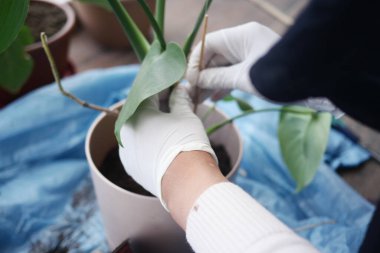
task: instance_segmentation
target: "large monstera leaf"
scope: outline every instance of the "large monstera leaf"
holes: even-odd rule
[[[182,49],[176,43],[168,43],[165,50],[163,52],[159,42],[155,41],[152,45],[142,64],[141,68],[134,82],[131,90],[116,122],[115,129],[115,134],[119,144],[123,144],[120,139],[120,131],[122,126],[135,112],[140,104],[146,99],[166,89],[180,80],[183,76],[186,70],[186,59]]]
[[[319,113],[307,108],[292,106],[287,106],[281,113],[278,131],[280,146],[283,158],[292,176],[295,180],[297,184],[297,192],[301,190],[311,182],[320,164],[327,145],[329,132],[331,124],[331,115],[328,113]],[[286,111],[287,107],[294,111],[298,111],[301,113],[294,113]]]

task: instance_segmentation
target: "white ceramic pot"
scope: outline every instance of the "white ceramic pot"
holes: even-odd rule
[[[109,151],[116,147],[117,143],[113,131],[116,118],[112,116],[102,113],[94,122],[90,128],[86,140],[86,154],[89,164],[92,178],[98,202],[106,232],[107,239],[111,249],[115,248],[127,238],[133,238],[148,235],[160,235],[163,237],[162,241],[179,240],[185,240],[184,232],[181,229],[172,219],[169,213],[166,212],[157,198],[144,196],[128,191],[115,185],[101,174],[98,168],[101,165]],[[230,157],[233,167],[227,177],[229,178],[235,173],[239,166],[242,154],[242,140],[236,128],[232,123],[225,126],[213,134],[210,138],[213,143],[223,145]],[[204,123],[206,127],[221,122],[227,118],[224,114],[216,110],[207,117]],[[207,112],[210,107],[203,104],[198,107],[197,113],[201,117]],[[121,107],[123,101],[113,106],[113,108]]]

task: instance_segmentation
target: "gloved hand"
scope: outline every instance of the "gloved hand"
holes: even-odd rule
[[[127,173],[133,177],[137,182],[154,195],[160,199],[162,204],[166,207],[161,195],[161,182],[162,178],[170,164],[180,152],[197,150],[209,152],[217,162],[216,155],[212,149],[202,123],[198,117],[193,113],[191,100],[183,87],[178,86],[173,92],[169,101],[171,112],[167,114],[158,110],[158,97],[155,96],[146,101],[139,107],[138,112],[121,128],[121,138],[124,147],[119,146],[119,155],[122,163]]]
[[[200,57],[201,49],[201,42],[196,46],[191,55],[186,76],[187,80],[193,85],[206,89],[238,89],[256,94],[249,77],[249,69],[260,57],[264,55],[275,42],[279,39],[279,35],[268,28],[255,22],[251,22],[246,24],[231,28],[225,29],[210,33],[206,37],[204,55],[204,63],[205,69],[199,72]]]
[[[190,58],[186,77],[192,87],[198,86],[203,89],[202,94],[198,94],[201,98],[200,100],[206,99],[206,95],[217,94],[216,98],[222,97],[226,93],[219,90],[226,90],[237,89],[248,92],[263,98],[263,96],[255,89],[250,80],[249,73],[251,66],[271,48],[280,38],[277,34],[268,28],[260,24],[254,22],[250,22],[236,27],[225,29],[210,33],[206,38],[203,60],[204,58],[205,70],[199,71],[201,48],[201,42],[196,46]],[[344,114],[326,98],[311,98],[303,101],[295,101],[293,104],[309,107],[318,111],[324,111],[332,113],[336,117],[340,117]]]

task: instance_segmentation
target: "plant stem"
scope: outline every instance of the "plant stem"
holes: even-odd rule
[[[193,30],[186,40],[184,45],[183,48],[186,58],[189,54],[192,46],[194,42],[196,36],[199,30],[205,15],[207,12],[212,2],[212,0],[206,0],[201,12],[200,13],[198,17],[194,28],[193,29]]]
[[[164,35],[164,31],[165,29],[164,25],[165,21],[165,10],[166,0],[156,0],[156,13],[155,17],[163,35]]]
[[[156,38],[157,38],[161,45],[161,49],[164,50],[166,49],[166,43],[164,38],[163,33],[160,28],[160,27],[153,14],[149,7],[144,0],[137,0],[140,5],[145,13],[150,22],[151,25],[155,33]]]
[[[279,108],[269,108],[258,110],[248,110],[227,120],[210,127],[206,130],[207,134],[210,135],[222,127],[233,122],[235,120],[243,117],[248,116],[254,113],[274,112],[285,112],[297,114],[312,115],[316,113],[317,112],[310,112],[300,111],[288,108],[281,107]]]
[[[123,6],[119,0],[108,0],[109,3],[117,17],[123,28],[139,60],[142,62],[149,49],[150,46],[147,40],[135,23]]]
[[[198,68],[199,72],[203,70],[204,68],[204,51],[205,47],[206,37],[208,22],[208,17],[207,13],[204,17],[204,25],[202,35],[201,46],[200,59],[198,64]],[[194,113],[196,113],[198,108],[200,93],[200,89],[197,85],[195,88],[194,107]],[[196,81],[196,86],[198,83],[199,74]]]
[[[92,104],[91,104],[78,98],[64,89],[61,83],[60,77],[53,57],[48,46],[47,41],[47,37],[45,33],[41,33],[41,35],[40,35],[43,48],[50,64],[51,69],[55,80],[58,85],[59,89],[63,95],[73,100],[84,107],[99,111],[104,112],[111,115],[118,116],[118,112],[116,111],[108,110],[110,109],[102,107]]]

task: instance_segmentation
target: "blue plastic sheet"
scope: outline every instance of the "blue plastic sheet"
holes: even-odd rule
[[[59,93],[57,86],[53,84],[38,90],[22,98],[0,111],[0,252],[18,253],[27,252],[44,252],[58,246],[62,248],[67,247],[70,252],[104,252],[108,251],[100,215],[95,199],[84,151],[84,139],[90,125],[98,113],[79,106]],[[241,168],[235,181],[278,217],[302,236],[308,239],[323,252],[356,252],[362,240],[368,223],[373,212],[374,207],[348,186],[334,171],[337,167],[358,165],[369,158],[369,154],[336,131],[332,131],[324,161],[321,165],[313,183],[299,194],[295,194],[295,186],[281,159],[276,133],[278,114],[270,113],[250,116],[236,121],[244,140],[244,154]],[[138,69],[138,66],[125,66],[102,70],[96,70],[87,72],[65,79],[62,84],[74,94],[87,101],[105,106],[109,106],[125,97]],[[273,107],[273,105],[243,93],[235,91],[235,95],[246,99],[256,108]],[[235,103],[221,102],[217,105],[228,114],[233,115],[239,113]]]

